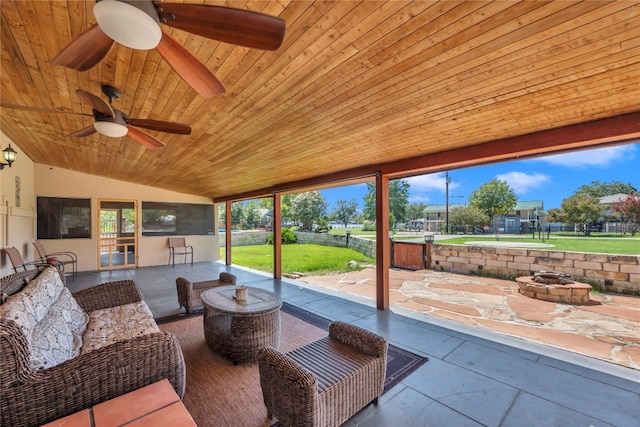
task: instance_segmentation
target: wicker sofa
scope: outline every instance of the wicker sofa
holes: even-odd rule
[[[182,398],[185,387],[185,365],[181,349],[176,338],[171,334],[160,331],[133,281],[121,281],[105,283],[71,294],[62,282],[56,268],[48,267],[7,276],[0,281],[2,296],[0,310],[0,426],[31,426],[46,423],[166,378]]]
[[[187,313],[191,313],[195,310],[203,308],[201,297],[200,297],[203,292],[214,287],[229,285],[235,285],[237,280],[236,276],[232,274],[224,272],[221,272],[218,279],[196,282],[192,282],[185,278],[179,276],[176,280],[176,285],[179,305],[186,309]]]
[[[260,383],[263,393],[263,397],[269,420],[276,416],[282,425],[296,427],[317,427],[340,426],[368,404],[377,402],[384,389],[388,344],[385,339],[364,329],[342,322],[333,322],[329,327],[329,335],[325,337],[287,353],[283,353],[271,347],[263,347],[258,352]]]

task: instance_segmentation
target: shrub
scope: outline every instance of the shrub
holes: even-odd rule
[[[366,220],[363,222],[362,231],[375,231],[376,227],[375,226],[375,222],[367,220]]]
[[[281,231],[281,244],[291,244],[297,242],[297,238],[291,228],[283,228]],[[267,242],[270,246],[274,244],[274,234],[272,231],[267,238]]]

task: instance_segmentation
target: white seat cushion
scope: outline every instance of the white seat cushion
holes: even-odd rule
[[[117,342],[134,338],[147,334],[158,332],[160,331],[154,320],[150,310],[144,301],[118,306],[105,309],[96,310],[89,313],[89,323],[83,337],[83,341],[82,354],[110,345]]]

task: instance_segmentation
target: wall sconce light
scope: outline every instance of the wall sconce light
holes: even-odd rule
[[[12,163],[16,160],[17,152],[12,148],[10,144],[9,143],[8,147],[3,150],[2,151],[3,157],[7,162],[8,163],[4,163],[0,162],[0,170],[4,169],[5,165],[11,167]]]

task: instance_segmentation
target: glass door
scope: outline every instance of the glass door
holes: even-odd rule
[[[99,199],[99,221],[100,227],[99,248],[99,270],[104,270],[136,267],[138,259],[137,246],[137,237],[136,228],[138,224],[136,205],[136,201],[122,200],[109,200]]]

